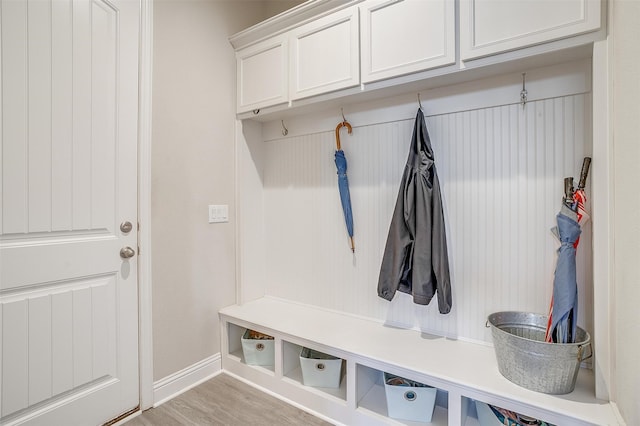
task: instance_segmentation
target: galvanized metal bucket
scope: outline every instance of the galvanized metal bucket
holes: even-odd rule
[[[576,343],[568,344],[550,343],[544,342],[547,322],[547,316],[539,314],[523,312],[496,312],[488,316],[487,325],[491,327],[494,345],[499,371],[505,378],[527,389],[548,394],[565,394],[573,391],[581,362],[592,356],[591,340],[589,334],[581,328],[577,328]]]

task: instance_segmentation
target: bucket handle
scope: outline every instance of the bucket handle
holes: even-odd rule
[[[593,356],[591,342],[589,342],[585,345],[579,345],[578,348],[578,361],[581,362],[586,360],[592,357]],[[584,351],[583,350],[584,348],[588,349]]]

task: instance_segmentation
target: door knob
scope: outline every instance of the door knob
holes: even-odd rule
[[[124,259],[127,259],[132,257],[135,255],[135,251],[130,247],[125,247],[120,250],[120,257]]]
[[[131,222],[127,221],[121,223],[120,228],[121,232],[125,233],[129,233],[132,230],[133,226]]]

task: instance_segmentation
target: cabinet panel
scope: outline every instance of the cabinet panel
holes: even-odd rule
[[[286,36],[279,36],[241,50],[236,53],[237,71],[237,112],[239,113],[287,102],[288,98],[288,46]]]
[[[559,1],[537,0],[460,0],[460,11],[461,58],[464,60],[511,50],[597,30],[601,24],[601,4],[599,0],[569,0]]]
[[[360,5],[362,18],[361,38],[362,44],[362,82],[369,82],[455,63],[455,25],[454,2],[446,0],[429,1],[417,0],[371,0]]]
[[[309,23],[293,30],[290,34],[291,80],[291,99],[297,99],[359,85],[359,72],[358,11],[357,7],[351,7]]]

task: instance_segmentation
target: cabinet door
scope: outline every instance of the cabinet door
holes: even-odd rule
[[[237,72],[237,113],[244,112],[288,102],[288,60],[287,37],[283,35],[265,41],[236,52]]]
[[[290,86],[292,99],[298,99],[359,85],[359,44],[358,7],[351,7],[324,17],[292,30],[290,34],[291,79]]]
[[[362,20],[361,36],[362,48],[362,82],[369,82],[455,63],[455,27],[454,2],[450,0],[369,0],[360,5]]]
[[[599,0],[564,0],[560,1],[540,0],[460,0],[460,9],[461,58],[465,60],[525,47],[597,30],[601,27],[601,4]]]

